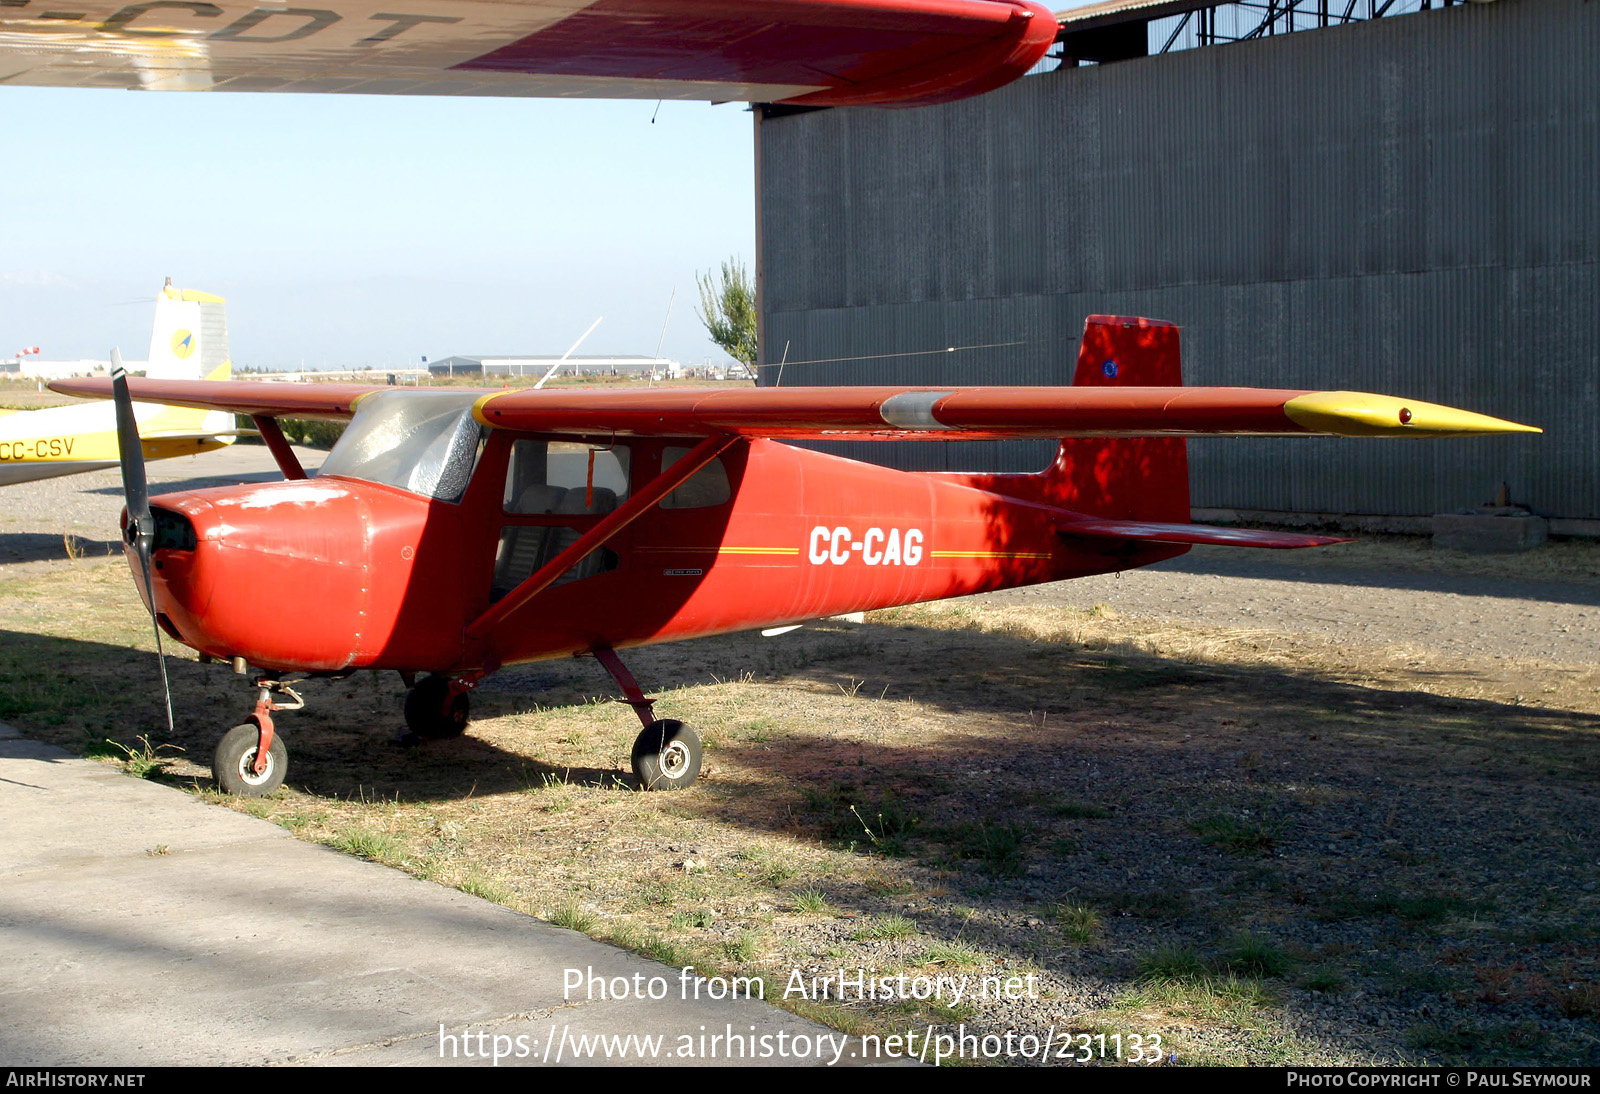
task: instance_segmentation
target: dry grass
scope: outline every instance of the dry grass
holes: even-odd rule
[[[745,636],[635,652],[629,662],[669,715],[702,727],[709,744],[702,783],[685,793],[641,794],[624,773],[636,723],[592,663],[566,661],[511,670],[480,688],[468,736],[409,750],[392,745],[403,691],[393,674],[308,684],[309,710],[279,722],[292,751],[289,788],[267,802],[231,803],[318,840],[680,965],[767,978],[778,995],[789,970],[877,969],[880,974],[1038,975],[1038,999],[973,1004],[958,1013],[914,1004],[794,1007],[844,1028],[888,1030],[957,1018],[980,1030],[1071,1028],[1162,1034],[1183,1060],[1359,1063],[1419,1059],[1596,1062],[1595,1005],[1582,990],[1600,968],[1600,920],[1592,891],[1600,849],[1593,784],[1600,767],[1600,670],[1495,661],[1437,666],[1412,651],[1237,629],[1180,628],[1115,619],[1112,613],[948,603],[877,613],[863,627],[819,626],[774,641]],[[120,564],[85,563],[70,572],[0,584],[10,634],[0,646],[0,715],[36,736],[79,748],[106,737],[163,761],[145,774],[180,785],[209,786],[203,765],[217,734],[245,714],[251,697],[223,667],[173,662],[180,730],[164,741],[149,628]],[[1487,989],[1468,972],[1436,985],[1423,974],[1448,962],[1508,969]],[[1406,1018],[1425,1002],[1436,1021],[1419,1033]]]
[[[68,405],[78,401],[66,396],[58,395],[35,378],[0,378],[0,409],[19,410],[28,410],[54,406]]]

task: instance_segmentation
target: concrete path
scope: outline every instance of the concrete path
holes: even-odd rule
[[[501,1066],[559,1062],[691,1064],[715,1046],[719,1063],[814,1063],[831,1061],[844,1036],[757,1001],[694,1001],[681,999],[682,973],[488,902],[293,838],[281,828],[25,739],[0,724],[0,1066],[108,1066],[285,1063],[348,1065],[485,1064],[499,1042]],[[658,985],[663,1001],[564,998],[567,969]],[[657,1059],[640,1060],[639,1044],[595,1048],[595,1036],[661,1037]],[[741,1043],[709,1039],[732,1030]],[[853,1062],[851,1042],[839,1062]]]

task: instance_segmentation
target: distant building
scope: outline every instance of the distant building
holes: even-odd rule
[[[105,374],[110,372],[110,362],[90,359],[67,361],[46,361],[29,357],[0,360],[0,375],[50,380]],[[131,374],[145,369],[145,362],[124,361],[124,365]]]
[[[428,363],[429,372],[436,377],[487,375],[492,376],[541,377],[559,362],[561,367],[557,375],[609,375],[654,376],[661,378],[682,376],[684,368],[675,360],[637,355],[613,356],[589,356],[575,355],[562,361],[559,356],[487,356],[458,355]]]

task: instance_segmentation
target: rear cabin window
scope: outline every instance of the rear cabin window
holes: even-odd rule
[[[664,509],[691,509],[718,506],[730,500],[731,490],[726,470],[719,457],[708,463],[681,485],[667,495],[659,505]],[[688,455],[690,447],[668,446],[663,449],[662,466],[663,472]]]
[[[505,512],[520,515],[559,514],[580,515],[609,513],[628,495],[628,448],[623,446],[598,447],[574,442],[518,440],[513,445],[504,498]]]

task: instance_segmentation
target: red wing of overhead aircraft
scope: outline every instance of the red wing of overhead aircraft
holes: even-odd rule
[[[1021,76],[1042,58],[1058,34],[1051,11],[1028,0],[400,0],[308,0],[308,6],[259,5],[251,0],[81,0],[66,11],[50,0],[0,0],[0,84],[166,89],[447,95],[699,99],[821,106],[908,106],[949,101],[993,90]]]
[[[250,721],[224,735],[213,764],[220,785],[235,793],[264,794],[282,783],[287,755],[271,714],[300,704],[284,677],[398,669],[411,687],[405,718],[416,737],[452,736],[464,730],[471,687],[504,665],[568,655],[595,655],[645,723],[633,750],[633,769],[645,787],[684,787],[699,771],[699,743],[688,726],[658,718],[615,650],[1137,567],[1181,554],[1193,543],[1291,549],[1339,542],[1325,537],[1191,525],[1185,436],[1222,434],[1398,436],[1453,436],[1538,430],[1446,407],[1367,394],[1181,387],[1177,327],[1155,321],[1099,316],[1090,318],[1071,388],[462,391],[234,382],[70,380],[51,385],[66,394],[116,398],[125,415],[126,550],[158,630],[210,657],[257,667],[258,700]],[[281,482],[147,496],[129,398],[251,415],[286,476]],[[1036,475],[906,473],[794,447],[780,439],[853,437],[938,440],[1061,437],[1055,462]],[[308,478],[278,428],[278,417],[351,420],[315,478]]]

